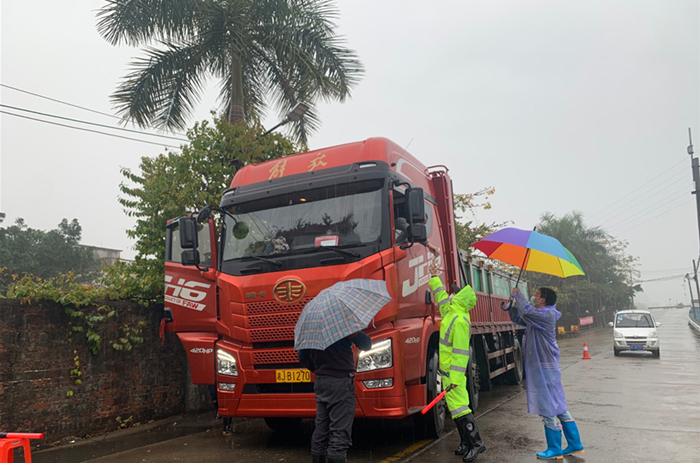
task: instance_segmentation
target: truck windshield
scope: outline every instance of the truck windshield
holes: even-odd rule
[[[223,260],[228,260],[254,256],[266,256],[281,257],[286,254],[312,252],[323,247],[348,247],[375,242],[380,238],[382,227],[382,180],[369,180],[362,182],[343,184],[256,200],[231,206],[228,211],[234,218],[225,215],[225,239],[223,243]]]

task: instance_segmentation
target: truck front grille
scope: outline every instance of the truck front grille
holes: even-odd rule
[[[298,363],[299,362],[297,354],[293,349],[286,349],[288,350],[260,351],[253,352],[254,364],[281,364]]]
[[[250,302],[246,304],[246,313],[249,315],[274,314],[278,314],[286,312],[301,312],[307,303],[311,301],[314,297],[307,297],[296,303],[292,304],[281,304],[274,300],[270,301]]]
[[[270,329],[250,330],[251,338],[253,342],[264,342],[281,341],[294,340],[294,326],[289,327],[285,327]]]
[[[254,343],[270,343],[294,341],[294,328],[303,309],[314,297],[307,297],[294,304],[281,304],[276,301],[247,302],[245,306],[245,312],[249,329],[249,339]],[[291,348],[281,348],[279,349],[254,349],[253,354],[253,366],[260,365],[283,364],[298,364],[297,353]]]
[[[248,316],[249,325],[253,328],[263,328],[285,326],[295,326],[301,312],[301,311],[291,313],[281,313],[272,315],[252,316]]]

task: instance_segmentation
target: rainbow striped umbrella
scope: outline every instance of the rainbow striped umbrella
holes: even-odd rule
[[[557,239],[532,231],[513,228],[504,228],[471,245],[473,247],[485,253],[488,257],[517,267],[522,270],[531,271],[557,276],[563,278],[576,275],[585,275],[576,259]]]

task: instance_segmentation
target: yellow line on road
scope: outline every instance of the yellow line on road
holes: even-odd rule
[[[433,441],[430,439],[426,439],[428,440],[423,440],[416,443],[407,448],[400,452],[381,461],[380,463],[388,463],[395,462],[399,460],[407,455],[412,453]]]

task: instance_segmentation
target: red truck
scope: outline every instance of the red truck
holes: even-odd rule
[[[303,417],[315,417],[314,375],[300,366],[294,347],[294,326],[304,306],[322,290],[337,282],[354,278],[383,279],[393,300],[381,309],[365,331],[373,339],[373,348],[357,356],[356,392],[358,417],[400,419],[413,415],[421,429],[429,436],[438,436],[446,423],[444,401],[425,415],[417,413],[442,391],[438,370],[438,342],[439,318],[428,287],[430,254],[423,244],[428,241],[440,249],[444,282],[453,289],[471,283],[478,295],[477,306],[471,311],[472,345],[468,385],[474,408],[478,405],[478,391],[490,389],[491,380],[502,375],[509,382],[519,384],[523,375],[521,331],[500,308],[510,292],[514,277],[471,259],[458,249],[455,236],[452,183],[445,166],[427,167],[404,149],[384,137],[297,154],[239,169],[216,210],[222,213],[216,229],[210,208],[172,221],[167,228],[165,276],[166,329],[177,334],[186,350],[193,384],[216,385],[220,416],[263,417],[272,429],[296,426]],[[409,226],[397,229],[396,222]]]

